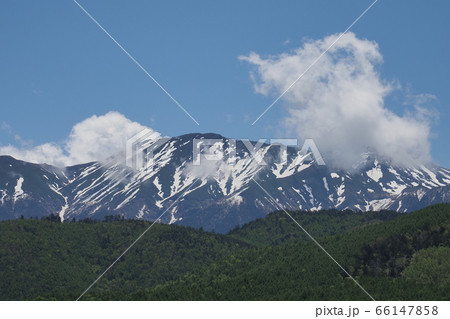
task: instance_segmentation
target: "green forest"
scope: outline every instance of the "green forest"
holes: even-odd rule
[[[370,300],[370,296],[377,300],[450,300],[450,204],[437,204],[406,215],[390,211],[362,212],[327,210],[314,212],[294,211],[288,213],[317,241],[312,240],[285,212],[274,212],[263,218],[234,229],[227,234],[218,234],[183,226],[156,223],[80,300]],[[57,215],[40,219],[19,219],[0,222],[0,300],[76,300],[153,222],[132,220],[111,216],[102,221],[88,219],[61,223]],[[368,295],[354,282],[352,277],[366,290]],[[326,252],[336,260],[336,264]]]

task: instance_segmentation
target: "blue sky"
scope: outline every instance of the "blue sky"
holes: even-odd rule
[[[290,52],[302,46],[305,41],[320,39],[343,31],[370,5],[372,1],[182,1],[78,1],[200,122],[199,127],[181,111],[72,1],[17,1],[7,0],[0,3],[0,91],[0,147],[11,144],[22,148],[49,142],[63,143],[74,125],[92,116],[116,110],[128,118],[169,136],[195,132],[216,132],[228,137],[257,139],[268,137],[284,137],[280,125],[287,115],[286,102],[281,100],[255,126],[250,125],[278,94],[256,94],[250,72],[255,69],[248,63],[237,58],[254,52],[265,57]],[[427,94],[436,96],[422,107],[433,110],[434,118],[431,122],[431,154],[434,162],[450,168],[450,103],[448,54],[450,47],[450,3],[446,1],[381,0],[350,30],[360,39],[375,41],[384,60],[376,67],[381,79],[397,83],[399,88],[386,98],[384,107],[401,116],[408,111],[410,97]]]

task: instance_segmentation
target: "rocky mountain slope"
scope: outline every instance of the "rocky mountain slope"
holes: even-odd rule
[[[188,225],[224,233],[236,226],[263,216],[282,207],[289,209],[317,210],[331,208],[367,211],[385,209],[407,212],[435,203],[450,202],[450,170],[433,165],[410,168],[397,167],[381,161],[372,154],[364,154],[360,165],[352,171],[335,170],[330,163],[322,166],[296,148],[289,147],[284,149],[275,144],[249,145],[247,141],[234,141],[215,134],[190,134],[169,139],[153,151],[153,159],[145,169],[136,170],[117,162],[103,163],[95,162],[64,168],[28,163],[6,156],[0,156],[0,219],[47,216],[52,213],[57,214],[64,220],[86,218],[102,219],[106,216],[122,214],[127,218],[155,220],[162,215],[161,222]],[[193,139],[211,139],[215,142],[207,148],[209,153],[225,155],[223,160],[202,160],[199,166],[193,164]],[[284,164],[280,158],[280,152],[286,152]]]

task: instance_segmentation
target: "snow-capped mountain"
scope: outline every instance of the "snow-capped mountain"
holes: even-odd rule
[[[47,216],[51,213],[59,214],[63,220],[78,219],[87,217],[101,219],[105,216],[122,214],[127,218],[155,220],[162,215],[162,222],[188,225],[224,233],[237,225],[263,216],[277,209],[273,201],[290,210],[314,210],[330,208],[360,210],[364,211],[386,209],[407,212],[435,203],[450,202],[450,170],[432,165],[410,168],[396,167],[377,160],[375,156],[366,153],[360,166],[352,172],[332,169],[328,166],[318,166],[312,158],[296,148],[283,148],[275,144],[250,144],[246,141],[234,141],[215,134],[191,134],[169,139],[153,150],[153,159],[148,167],[136,171],[120,163],[103,163],[95,162],[64,168],[22,162],[7,156],[0,156],[0,219]],[[224,160],[202,161],[199,166],[193,164],[193,139],[214,139],[214,143],[208,147],[209,154],[224,154]],[[285,152],[286,163],[280,157],[280,152]]]

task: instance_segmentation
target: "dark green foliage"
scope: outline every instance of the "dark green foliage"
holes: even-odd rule
[[[45,220],[53,222],[61,223],[61,217],[59,215],[55,214],[52,214],[46,217],[42,217],[41,220]],[[24,219],[23,215],[22,214],[21,219]]]
[[[400,277],[403,271],[410,263],[415,253],[419,250],[430,247],[445,246],[450,246],[450,224],[447,222],[446,224],[432,227],[425,225],[421,230],[410,233],[401,233],[388,237],[379,239],[373,243],[365,246],[362,250],[362,257],[360,263],[360,268],[365,275],[385,275],[393,277]]]
[[[86,219],[81,222],[56,223],[50,218],[46,220],[13,220],[0,222],[0,300],[18,300],[42,298],[75,299],[152,223],[137,221],[92,222]],[[208,233],[186,227],[155,224],[145,235],[105,276],[93,289],[92,292],[117,291],[130,292],[149,287],[175,279],[181,274],[209,264],[213,261],[220,259],[229,253],[250,246],[235,239],[220,235]]]
[[[322,210],[317,212],[301,211],[289,211],[288,213],[315,238],[317,238],[339,234],[351,230],[356,230],[366,226],[383,222],[399,216],[399,214],[393,211],[365,212],[356,213],[350,210],[342,211],[333,209],[329,210]],[[263,218],[254,221],[233,230],[229,233],[232,237],[247,241],[259,247],[279,244],[296,241],[300,239],[308,240],[309,238],[293,221],[284,211],[278,211],[270,214]]]
[[[82,300],[370,300],[367,296],[339,266],[335,263],[313,242],[302,231],[284,212],[276,212],[263,219],[252,222],[225,235],[215,234],[180,226],[155,224],[135,246],[84,296]],[[450,288],[447,280],[436,286],[436,278],[448,278],[449,255],[450,205],[441,203],[407,215],[390,212],[356,213],[348,211],[291,212],[292,216],[377,300],[450,300]],[[16,220],[0,222],[0,300],[74,300],[151,224],[147,222],[123,220],[119,217],[108,217],[104,223],[91,221],[59,223],[49,220]]]
[[[438,286],[439,287],[450,287],[450,247],[438,246],[440,247],[432,247],[425,249],[419,250],[413,257],[411,264],[404,270],[403,274],[406,279],[421,283]]]
[[[321,300],[369,300],[368,296],[364,294],[350,278],[313,242],[300,240],[282,244],[242,251],[204,270],[186,275],[180,279],[149,290],[143,299],[196,300]],[[428,283],[412,280],[406,280],[402,277],[394,278],[387,276],[381,271],[377,271],[372,275],[364,274],[358,267],[364,267],[361,262],[365,248],[378,242],[393,243],[390,247],[395,255],[404,252],[404,246],[397,239],[405,238],[418,238],[412,235],[439,228],[439,233],[447,233],[450,219],[450,205],[442,205],[434,206],[381,223],[354,228],[347,232],[319,239],[320,244],[346,269],[356,278],[376,300],[448,300],[450,296],[449,285],[437,287]],[[434,245],[448,245],[445,236],[437,236],[434,231],[430,231],[435,235],[425,236],[424,241]],[[249,227],[250,234],[260,233],[260,230]],[[240,233],[237,229],[233,234]],[[240,236],[246,237],[241,231]],[[279,222],[273,227],[278,227]],[[432,237],[433,241],[426,238]],[[266,223],[261,224],[266,227]]]

